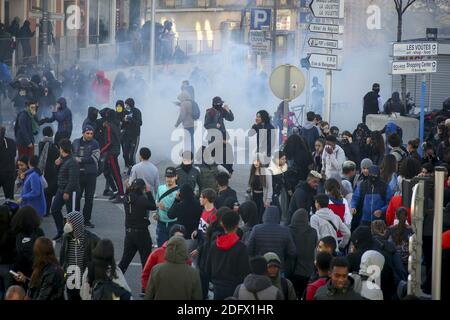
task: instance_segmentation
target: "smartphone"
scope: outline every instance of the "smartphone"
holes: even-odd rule
[[[9,273],[15,277],[18,277],[20,275],[12,270],[10,270]]]

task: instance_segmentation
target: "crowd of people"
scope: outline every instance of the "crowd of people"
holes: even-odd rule
[[[0,299],[73,300],[92,300],[131,299],[132,295],[124,275],[135,255],[139,253],[142,266],[141,295],[146,300],[160,299],[325,300],[397,300],[405,298],[408,272],[409,238],[413,232],[408,182],[432,176],[436,165],[450,169],[450,115],[445,105],[423,147],[415,139],[404,143],[402,129],[393,122],[388,122],[382,131],[372,131],[362,122],[352,133],[323,122],[319,114],[308,112],[303,126],[294,129],[280,150],[276,150],[271,132],[276,131],[267,110],[257,111],[250,135],[256,135],[258,146],[250,169],[245,201],[239,201],[238,193],[229,186],[235,169],[227,154],[230,143],[225,121],[234,121],[235,115],[221,97],[214,97],[204,116],[204,129],[218,131],[220,136],[210,135],[207,143],[194,149],[193,133],[194,123],[201,117],[193,86],[184,80],[178,96],[180,111],[175,127],[182,125],[186,133],[182,162],[177,166],[164,168],[165,181],[160,183],[159,170],[151,161],[152,153],[149,147],[138,147],[143,117],[133,98],[117,99],[114,109],[89,107],[80,135],[73,139],[71,109],[65,98],[59,97],[48,115],[40,115],[41,102],[31,98],[24,101],[14,128],[15,139],[6,136],[6,127],[0,127],[0,179],[6,201],[0,208]],[[124,248],[120,262],[116,266],[113,242],[108,239],[100,239],[93,231],[92,216],[97,179],[102,173],[106,180],[103,196],[125,207]],[[426,274],[422,288],[426,294],[431,291],[432,241],[432,195],[427,192],[423,239],[423,257]],[[450,191],[446,177],[444,204],[444,270],[448,265],[450,217]],[[97,95],[96,105],[107,105],[112,92],[103,72],[97,72],[93,86]],[[39,226],[43,218],[52,215],[57,233],[51,241]],[[208,144],[216,143],[215,139],[223,139],[224,159],[208,152]],[[448,298],[448,275],[443,272],[443,299]],[[152,242],[149,225],[156,222],[156,244]],[[52,240],[62,243],[58,259]],[[126,170],[121,172],[118,158],[122,154]],[[58,122],[56,133],[45,123]],[[34,139],[42,126],[43,139]]]

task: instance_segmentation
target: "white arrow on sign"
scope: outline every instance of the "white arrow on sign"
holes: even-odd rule
[[[327,54],[312,53],[308,58],[310,65],[311,68],[325,69],[330,70],[339,70],[338,65],[339,56],[335,55]]]
[[[310,38],[308,41],[309,46],[312,47],[322,48],[329,49],[337,49],[339,50],[343,48],[343,42],[340,40],[325,39],[315,38]]]
[[[320,33],[335,34],[343,34],[344,32],[344,26],[340,25],[326,24],[315,24],[311,23],[309,26],[309,31],[312,32]]]
[[[437,72],[437,61],[433,60],[426,60],[422,61],[394,61],[392,64],[392,74],[395,75],[414,74],[433,73]]]
[[[325,18],[340,19],[344,18],[344,0],[311,0],[310,7],[311,11],[316,18]]]
[[[393,48],[393,56],[396,57],[419,56],[434,56],[438,55],[438,42],[412,42],[410,43],[394,43]]]

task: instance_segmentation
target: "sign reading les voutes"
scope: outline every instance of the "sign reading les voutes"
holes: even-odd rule
[[[438,42],[413,42],[409,43],[394,43],[393,48],[393,56],[396,57],[421,56],[434,56],[438,55]]]

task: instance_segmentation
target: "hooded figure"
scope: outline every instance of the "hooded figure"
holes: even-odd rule
[[[351,238],[351,242],[354,248],[352,252],[349,253],[347,257],[349,264],[349,273],[356,273],[359,271],[362,255],[367,251],[372,249],[373,245],[373,240],[371,231],[369,227],[365,226],[360,226],[352,233]]]
[[[195,127],[194,126],[194,120],[192,114],[192,99],[190,95],[187,91],[182,91],[178,96],[177,98],[179,102],[180,110],[179,116],[176,123],[175,122],[175,127],[178,127],[181,123],[184,129]]]
[[[247,243],[249,237],[252,230],[254,226],[258,224],[257,207],[255,203],[256,202],[249,200],[251,201],[246,201],[239,206],[239,210],[238,212],[242,219],[245,225],[241,227],[243,234],[243,235],[241,240],[245,243]]]
[[[250,256],[263,255],[268,252],[274,252],[279,256],[282,263],[282,270],[285,270],[285,266],[284,262],[287,257],[295,257],[296,253],[296,248],[288,228],[280,225],[280,213],[278,207],[274,206],[269,206],[265,211],[263,217],[263,224],[256,225],[253,229],[249,237],[247,245],[249,254]]]
[[[296,257],[292,259],[288,259],[288,277],[294,281],[294,285],[299,284],[296,288],[297,295],[302,295],[305,288],[308,282],[309,277],[314,273],[314,268],[315,250],[318,240],[317,233],[314,228],[311,227],[309,221],[309,213],[304,209],[299,209],[294,214],[289,227],[296,249]],[[301,287],[300,283],[304,284]]]
[[[51,117],[44,120],[47,124],[56,121],[58,122],[58,126],[54,141],[57,145],[61,139],[70,139],[73,127],[72,122],[72,114],[70,110],[67,106],[66,98],[60,97],[57,101],[57,111],[53,112]]]
[[[91,106],[91,107],[88,108],[88,115],[86,119],[84,121],[82,125],[82,129],[83,128],[87,125],[89,125],[94,129],[94,133],[96,133],[98,129],[98,124],[97,120],[99,112],[100,111],[96,108]]]
[[[32,33],[30,26],[30,23],[27,19],[23,24],[18,33],[17,36],[20,40],[20,45],[21,43],[23,53],[23,57],[30,57],[31,55],[31,39],[34,35],[35,34],[34,30]]]
[[[272,252],[269,252],[263,255],[267,263],[268,275],[271,280],[272,284],[280,290],[283,294],[285,300],[296,300],[297,296],[296,291],[291,281],[287,279],[281,275],[280,267],[281,269],[281,263],[280,259],[277,254]],[[271,274],[270,269],[275,268],[279,270],[275,275]]]
[[[260,256],[250,259],[250,266],[251,274],[245,277],[243,284],[238,285],[234,293],[233,297],[239,300],[283,300],[283,295],[280,289],[273,285],[271,279],[266,275],[267,263],[265,257]]]
[[[166,262],[156,265],[152,269],[144,300],[202,300],[202,292],[199,271],[185,264],[189,256],[186,242],[182,237],[174,236],[168,242],[165,253]]]
[[[380,276],[384,266],[385,260],[384,256],[380,253],[373,250],[369,250],[362,255],[359,273],[359,275],[357,274],[352,275],[355,281],[354,291],[358,293],[364,298],[371,300],[383,300],[383,293],[381,289],[381,280]]]
[[[92,85],[92,90],[94,94],[96,104],[103,105],[108,104],[110,99],[110,95],[111,85],[110,80],[106,79],[105,75],[105,71],[100,70],[96,72],[96,78],[93,80]]]

